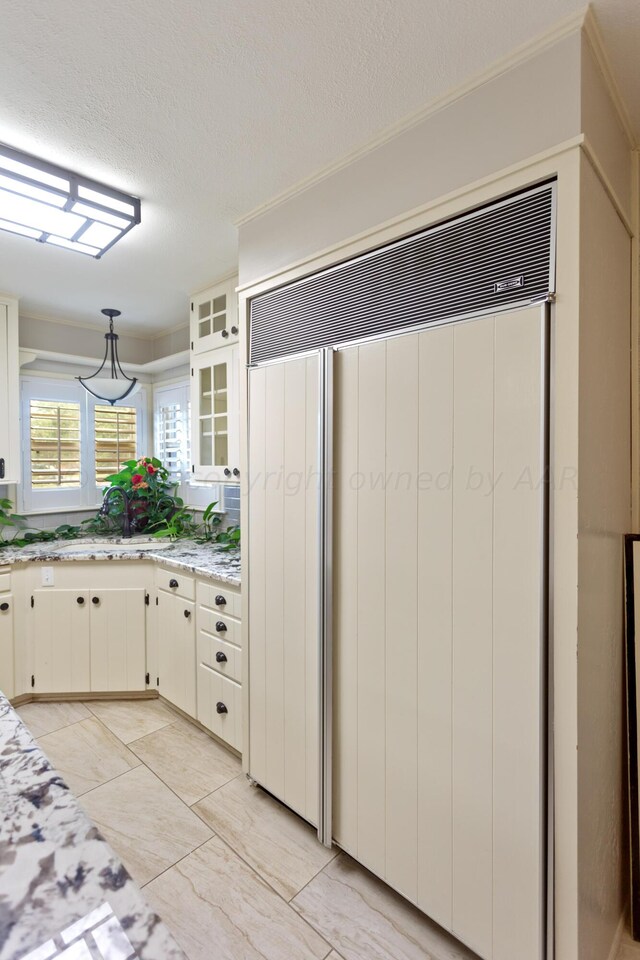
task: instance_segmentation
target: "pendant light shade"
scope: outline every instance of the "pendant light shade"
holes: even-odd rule
[[[136,378],[128,378],[122,369],[118,356],[117,344],[119,337],[114,332],[114,318],[120,315],[121,311],[109,308],[104,308],[101,313],[109,318],[109,332],[105,334],[106,346],[104,359],[101,365],[94,374],[88,377],[77,377],[82,386],[97,399],[104,401],[112,405],[133,395],[141,388]]]

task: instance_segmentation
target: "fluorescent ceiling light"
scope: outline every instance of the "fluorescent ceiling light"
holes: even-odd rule
[[[99,258],[127,232],[140,221],[140,201],[121,192],[0,144],[0,229],[16,234]]]
[[[74,250],[94,257],[101,251],[98,247],[87,245],[80,242],[73,241],[60,237],[50,235],[45,242],[63,247],[67,249]]]

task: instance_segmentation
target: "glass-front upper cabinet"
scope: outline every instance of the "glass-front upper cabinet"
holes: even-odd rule
[[[239,482],[239,413],[238,380],[239,348],[237,344],[192,357],[192,388],[191,392],[192,442],[193,461],[192,472],[194,479],[202,481],[219,482]]]
[[[235,290],[238,280],[236,275],[191,298],[190,307],[191,350],[195,355],[213,349],[230,345],[238,340],[238,315],[237,296]]]

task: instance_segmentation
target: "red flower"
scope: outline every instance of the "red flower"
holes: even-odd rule
[[[148,474],[152,475],[156,473],[157,469],[152,465],[150,464],[146,467]]]
[[[135,473],[137,474],[133,474],[131,480],[133,485],[137,485],[137,484],[141,483],[143,478],[141,474]]]

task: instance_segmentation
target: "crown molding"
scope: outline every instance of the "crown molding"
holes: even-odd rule
[[[489,67],[453,89],[429,102],[422,108],[388,127],[375,137],[341,158],[321,168],[284,191],[235,220],[234,225],[239,227],[255,219],[322,181],[400,135],[421,123],[429,117],[459,100],[473,91],[541,53],[566,37],[583,29],[590,8],[586,7],[576,13],[564,18],[543,34],[517,47],[506,56],[496,61]]]
[[[638,149],[639,143],[635,136],[625,101],[622,96],[603,41],[600,27],[596,16],[591,5],[586,10],[583,27],[584,34],[589,44],[595,60],[626,136],[632,149]]]
[[[238,269],[237,266],[231,270],[219,276],[215,279],[192,293],[189,299],[191,300],[196,297],[205,292],[209,289],[229,280],[238,277]]]

